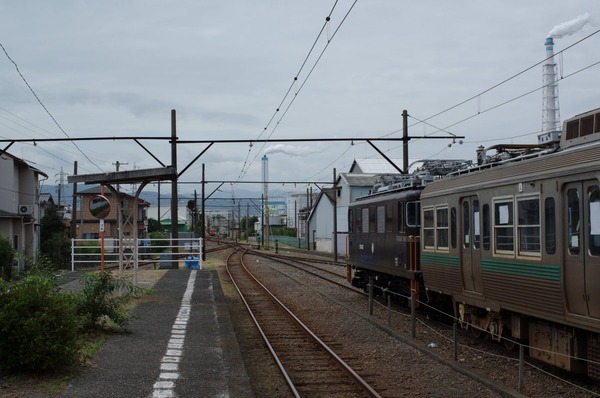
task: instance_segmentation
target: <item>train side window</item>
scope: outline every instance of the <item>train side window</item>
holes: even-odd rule
[[[362,232],[364,233],[368,233],[369,231],[369,208],[363,208],[362,211]]]
[[[354,226],[353,217],[353,212],[354,211],[350,210],[348,212],[348,221],[349,233],[353,233]]]
[[[393,205],[391,204],[387,204],[385,209],[386,213],[385,218],[385,231],[388,232],[393,232]]]
[[[555,203],[554,198],[549,197],[545,199],[545,248],[547,254],[555,254],[556,250],[556,220]]]
[[[456,249],[457,245],[457,225],[456,208],[452,206],[450,213],[450,235],[451,247]]]
[[[398,220],[397,218],[398,233],[401,234],[405,231],[404,224],[405,226],[404,219],[404,203],[402,202],[398,202],[397,215]]]
[[[369,210],[369,217],[368,219],[369,223],[369,227],[368,231],[371,233],[375,233],[377,231],[377,227],[376,208],[374,207],[370,207]]]
[[[518,251],[520,255],[539,255],[541,252],[541,231],[540,218],[539,197],[526,197],[524,198],[518,198],[517,201],[518,216],[517,233],[519,244]]]
[[[354,217],[355,231],[360,233],[362,231],[361,226],[362,228],[361,215],[361,209],[354,209],[353,214]]]
[[[469,248],[470,246],[470,210],[469,208],[470,206],[468,201],[464,201],[463,204],[462,218],[463,222],[463,248]]]
[[[579,254],[580,250],[580,206],[579,190],[572,188],[574,189],[568,189],[567,194],[567,225],[568,247],[569,253],[574,255]]]
[[[512,199],[510,200],[494,201],[494,224],[495,252],[502,254],[510,254],[514,253],[514,218],[513,214],[514,212]]]
[[[480,216],[479,201],[474,199],[472,204],[473,208],[473,248],[478,250],[480,247],[481,236],[480,227]]]
[[[448,221],[448,207],[440,207],[436,209],[436,249],[447,250],[448,248]]]
[[[423,242],[424,248],[433,250],[435,247],[435,220],[434,207],[423,209]]]
[[[376,229],[377,233],[384,233],[385,231],[385,219],[386,221],[385,214],[385,206],[377,206],[376,211],[377,212],[376,217]]]
[[[591,255],[600,255],[600,190],[598,186],[592,186],[588,188],[589,224],[589,250]]]
[[[406,222],[407,226],[412,227],[416,227],[420,226],[420,202],[407,202],[406,207]]]
[[[482,237],[483,241],[483,250],[490,250],[490,238],[491,228],[490,209],[488,204],[484,204],[482,208],[482,221],[483,233]]]

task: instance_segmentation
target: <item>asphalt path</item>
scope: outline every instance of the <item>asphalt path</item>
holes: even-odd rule
[[[103,345],[99,351],[92,367],[73,379],[69,386],[58,396],[63,398],[108,397],[235,397],[244,398],[253,396],[216,270],[169,270],[156,285],[154,293],[146,298],[135,309],[129,327],[131,333],[112,335]]]

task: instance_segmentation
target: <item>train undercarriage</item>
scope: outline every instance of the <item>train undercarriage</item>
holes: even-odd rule
[[[600,335],[595,333],[553,322],[543,320],[508,311],[495,312],[461,303],[456,303],[457,317],[461,326],[465,329],[469,329],[477,337],[488,336],[494,341],[501,343],[509,350],[517,349],[520,344],[524,345],[529,356],[540,361],[572,373],[586,374],[591,378],[600,381]]]
[[[525,352],[532,358],[572,373],[586,374],[591,378],[600,381],[600,335],[598,334],[508,311],[497,312],[454,301],[450,295],[428,293],[419,279],[419,301],[425,302],[445,313],[452,314],[462,328],[468,330],[477,338],[485,337],[502,344],[509,351],[516,350],[521,343],[526,348]],[[360,268],[355,268],[351,285],[368,292],[368,282],[374,283],[374,296],[381,296],[384,291],[396,293],[392,298],[403,305],[408,305],[411,294],[411,280]]]

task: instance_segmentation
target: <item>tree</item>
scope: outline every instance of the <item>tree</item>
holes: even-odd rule
[[[148,221],[148,233],[162,231],[162,227],[159,221],[153,218],[149,218]]]
[[[2,274],[3,278],[7,280],[11,280],[11,274],[14,257],[14,251],[11,245],[9,240],[4,236],[0,235],[0,274]]]
[[[57,208],[53,205],[47,209],[45,214],[40,221],[41,227],[40,239],[41,241],[40,250],[51,262],[55,268],[67,268],[70,261],[70,244],[67,227],[59,213]]]

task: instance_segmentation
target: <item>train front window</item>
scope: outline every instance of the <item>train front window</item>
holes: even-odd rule
[[[517,229],[519,244],[519,254],[524,255],[538,255],[541,253],[540,222],[540,214],[539,197],[533,198],[519,198],[517,202],[518,214],[518,222]]]
[[[362,232],[364,233],[368,233],[369,231],[369,208],[362,208]]]
[[[588,188],[589,223],[589,250],[591,255],[600,255],[600,190],[598,186],[592,186]]]

